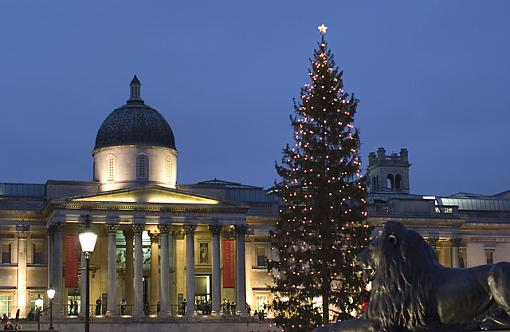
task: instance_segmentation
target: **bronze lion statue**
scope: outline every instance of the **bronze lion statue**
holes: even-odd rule
[[[344,321],[316,329],[316,331],[375,332],[433,331],[437,332],[464,331],[476,329],[500,328],[510,326],[510,263],[505,262],[469,268],[449,268],[441,266],[432,247],[416,232],[407,228],[398,222],[387,222],[384,226],[382,234],[371,241],[368,248],[359,255],[360,263],[368,274],[368,279],[372,281],[372,288],[368,308],[362,318]]]

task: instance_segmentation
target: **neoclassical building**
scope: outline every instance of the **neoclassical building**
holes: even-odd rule
[[[419,195],[410,193],[409,168],[410,166],[407,149],[401,149],[400,153],[392,153],[388,156],[384,148],[380,148],[375,152],[370,153],[368,157],[369,162],[367,175],[369,182],[369,196],[368,219],[371,224],[378,225],[388,220],[399,221],[416,230],[434,247],[442,264],[446,266],[459,267],[468,267],[502,261],[510,261],[510,190],[494,195],[481,195],[461,192],[450,196]]]
[[[269,249],[266,240],[268,230],[274,222],[278,203],[261,188],[217,180],[207,181],[191,185],[176,185],[178,152],[171,127],[158,111],[145,104],[140,95],[140,83],[135,75],[130,85],[130,97],[126,104],[114,110],[104,121],[98,131],[92,154],[94,177],[92,182],[68,181],[48,181],[44,184],[0,184],[0,241],[1,245],[0,284],[0,314],[12,315],[19,307],[22,318],[32,307],[37,296],[45,297],[48,286],[56,289],[54,307],[56,316],[73,315],[84,311],[82,297],[84,286],[81,274],[84,258],[79,247],[78,234],[87,222],[98,235],[98,241],[91,257],[91,312],[98,314],[95,302],[101,300],[99,314],[143,316],[149,314],[176,315],[185,301],[187,316],[206,311],[194,305],[208,304],[212,313],[219,313],[221,303],[229,301],[239,314],[246,314],[246,304],[262,306],[268,302],[266,259]]]
[[[235,303],[235,312],[246,314],[246,303],[253,309],[262,309],[272,301],[268,286],[271,282],[266,267],[266,258],[272,254],[267,240],[278,214],[278,202],[270,190],[216,179],[192,184],[177,184],[178,152],[171,127],[158,111],[145,104],[141,98],[139,81],[135,75],[130,85],[130,97],[126,104],[110,113],[99,128],[92,154],[94,175],[91,182],[50,180],[43,184],[0,184],[0,312],[13,316],[18,308],[22,317],[34,307],[35,298],[45,297],[48,286],[55,289],[54,311],[57,317],[73,316],[84,311],[82,270],[84,259],[79,248],[78,235],[86,223],[98,234],[98,241],[91,257],[91,301],[93,314],[113,316],[180,315],[185,302],[187,316],[205,314],[203,303],[209,305],[212,314],[220,313],[223,302]],[[435,247],[441,262],[448,266],[471,266],[510,259],[510,191],[489,197],[462,193],[446,197],[410,194],[408,150],[388,155],[382,147],[376,153],[370,153],[367,176],[370,182],[369,205],[369,222],[378,225],[390,220],[400,221],[417,230]]]

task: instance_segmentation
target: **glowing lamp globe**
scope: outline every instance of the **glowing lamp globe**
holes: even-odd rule
[[[89,230],[79,234],[79,239],[82,250],[82,252],[87,253],[85,252],[91,253],[95,250],[94,249],[97,239],[97,234],[94,233]]]
[[[38,309],[42,309],[43,305],[43,300],[39,295],[38,297],[35,301],[35,307]]]
[[[47,290],[47,295],[50,300],[52,300],[54,298],[55,294],[56,291],[53,289],[51,288]]]

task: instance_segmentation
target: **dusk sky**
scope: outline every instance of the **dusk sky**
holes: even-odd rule
[[[322,23],[328,26],[327,40],[344,75],[345,91],[354,92],[360,101],[356,124],[361,130],[363,166],[365,172],[368,153],[382,146],[390,153],[407,147],[411,164],[411,192],[419,194],[452,194],[460,191],[494,195],[510,188],[510,1],[443,1],[125,1],[43,1],[2,0],[0,4],[0,73],[1,147],[0,182],[44,183],[48,179],[71,180],[92,180],[92,151],[97,131],[108,114],[127,101],[131,77],[136,73],[142,82],[142,98],[166,118],[173,129],[179,154],[178,183],[190,183],[215,178],[268,187],[277,179],[273,162],[281,160],[281,150],[292,137],[289,116],[293,111],[292,98],[298,97],[301,86],[308,82],[308,61],[320,37],[316,27]]]

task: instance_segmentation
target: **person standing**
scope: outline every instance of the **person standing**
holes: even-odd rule
[[[120,309],[121,315],[125,315],[126,314],[125,311],[127,304],[126,299],[124,298],[122,298],[120,304]]]
[[[95,315],[98,316],[101,314],[101,305],[102,303],[101,298],[98,298],[96,301]]]

